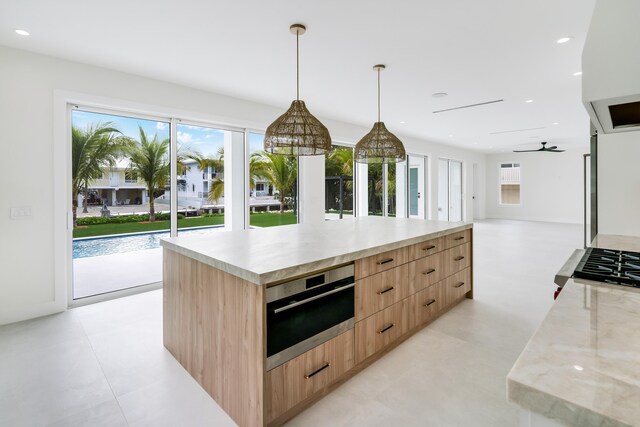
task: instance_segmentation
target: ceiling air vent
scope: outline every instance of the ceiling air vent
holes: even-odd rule
[[[640,127],[640,101],[608,106],[611,117],[613,128],[617,129],[635,127]]]

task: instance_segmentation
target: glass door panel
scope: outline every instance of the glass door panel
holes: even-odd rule
[[[225,168],[225,160],[224,151],[225,143],[229,143],[235,134],[242,136],[242,132],[236,132],[198,125],[193,125],[180,123],[176,125],[177,133],[177,158],[178,156],[176,190],[177,196],[178,234],[205,234],[223,230],[225,209],[224,194]]]
[[[409,218],[415,218],[424,219],[426,210],[425,171],[425,158],[420,156],[413,156],[409,155],[409,204]]]
[[[264,151],[264,134],[248,133],[249,149],[248,167],[249,171],[249,191],[250,227],[266,227],[293,224],[297,223],[298,177],[297,173],[298,165],[297,157],[292,157],[273,155]]]
[[[462,162],[450,160],[449,163],[449,221],[462,221]]]
[[[449,173],[448,169],[449,165],[447,159],[439,159],[438,166],[438,220],[449,221]]]
[[[353,168],[354,170],[353,148],[334,145],[331,151],[327,155],[325,161],[325,220],[340,219],[353,216],[354,193]]]
[[[160,282],[162,278],[162,252],[158,238],[169,236],[170,221],[169,172],[171,146],[170,139],[170,122],[145,119],[130,116],[75,109],[71,111],[72,135],[72,179],[71,188],[74,214],[72,276],[73,300]]]

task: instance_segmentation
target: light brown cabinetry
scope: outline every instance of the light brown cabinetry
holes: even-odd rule
[[[395,341],[409,331],[409,314],[407,305],[408,301],[403,300],[361,321],[356,323],[355,329],[356,347],[356,363],[360,363],[377,352]]]
[[[258,285],[172,250],[164,249],[164,344],[184,367],[240,426],[279,426],[389,350],[463,299],[472,297],[472,231],[468,229],[364,258],[355,260],[354,316],[356,324],[353,328],[270,370],[266,364],[267,330],[266,297],[268,285]]]
[[[355,320],[359,321],[405,298],[409,295],[408,271],[409,267],[407,263],[398,267],[361,279],[359,283],[355,288]]]
[[[405,247],[361,259],[355,261],[355,275],[356,279],[378,273],[395,267],[404,264],[408,261],[408,247]]]
[[[328,386],[354,366],[354,331],[350,330],[277,367],[266,373],[267,421],[271,422],[276,418],[292,408],[297,404]]]

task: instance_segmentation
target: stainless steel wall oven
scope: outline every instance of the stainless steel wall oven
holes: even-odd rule
[[[353,263],[267,288],[266,322],[267,326],[267,370],[272,369],[354,327],[354,291],[355,281]]]

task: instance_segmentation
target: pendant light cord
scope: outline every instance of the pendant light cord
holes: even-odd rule
[[[297,30],[296,33],[296,80],[297,84],[296,91],[296,100],[299,100],[299,30]]]
[[[380,122],[380,68],[377,69],[378,77],[378,122]]]

